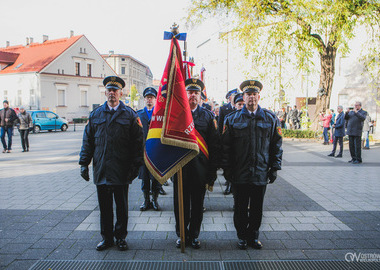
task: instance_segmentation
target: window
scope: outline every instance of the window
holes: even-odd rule
[[[36,114],[36,118],[46,118],[45,113],[46,112],[37,112]]]
[[[58,106],[66,106],[66,102],[65,104],[66,99],[65,90],[61,89],[58,89]]]
[[[60,69],[58,69],[58,74],[60,74]]]
[[[125,67],[121,67],[121,74],[125,74]]]
[[[81,106],[84,107],[88,106],[88,95],[87,90],[81,90]]]
[[[92,70],[92,65],[91,64],[87,64],[87,76],[90,77],[92,76],[92,72],[91,74]]]
[[[3,94],[4,96],[4,100],[8,100],[8,91],[6,90],[5,89]]]
[[[121,58],[121,61],[125,61],[125,58]]]
[[[81,63],[77,62],[75,64],[75,74],[76,76],[80,76],[80,64]]]
[[[51,119],[55,119],[56,118],[56,114],[55,114],[51,112],[46,112],[46,117]]]
[[[29,105],[31,106],[35,106],[36,104],[36,100],[35,91],[34,89],[30,89],[30,98]]]
[[[17,93],[17,98],[16,103],[18,106],[22,105],[22,90],[18,90]]]
[[[62,74],[64,74],[64,70],[62,68]]]
[[[82,53],[82,48],[80,48],[80,53]]]

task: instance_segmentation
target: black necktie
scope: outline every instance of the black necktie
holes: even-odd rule
[[[251,118],[252,116],[254,119],[255,115],[253,111],[251,114]]]
[[[111,114],[112,116],[115,112],[114,108],[113,110],[112,108],[110,112]]]

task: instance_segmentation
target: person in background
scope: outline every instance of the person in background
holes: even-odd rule
[[[287,115],[286,111],[284,107],[282,107],[280,111],[277,112],[277,116],[279,119],[281,124],[281,128],[283,129],[285,128],[285,124],[287,116]]]
[[[345,120],[342,106],[338,106],[337,110],[338,114],[336,118],[335,124],[333,124],[334,132],[333,150],[332,151],[328,156],[334,157],[336,151],[338,141],[339,143],[340,151],[336,158],[341,158],[343,153],[343,138],[345,135]]]
[[[320,120],[322,121],[323,129],[323,134],[324,140],[323,144],[326,145],[330,144],[329,143],[329,139],[328,132],[330,128],[330,126],[332,115],[330,110],[328,109],[326,113],[327,114],[320,113]]]
[[[29,150],[29,142],[28,137],[30,128],[34,127],[33,126],[33,121],[31,115],[27,112],[23,106],[22,106],[18,109],[20,109],[20,113],[18,115],[18,120],[20,124],[19,129],[23,151],[21,152],[28,152]]]
[[[367,114],[366,118],[363,125],[363,133],[362,148],[366,150],[368,150],[370,149],[369,144],[369,138],[370,126],[372,122],[371,121],[371,117]]]
[[[363,127],[363,123],[365,120],[368,113],[361,108],[362,105],[361,102],[356,102],[353,110],[348,109],[345,114],[345,118],[347,122],[347,134],[349,137],[349,147],[352,160],[348,161],[353,164],[358,164],[362,163],[361,152],[361,140]]]
[[[234,102],[236,110],[239,110],[243,108],[244,106],[243,94],[241,93],[237,93],[234,98]]]
[[[0,134],[1,140],[3,147],[3,153],[11,153],[12,147],[11,149],[12,144],[13,128],[15,122],[18,118],[14,110],[9,107],[9,103],[6,99],[3,102],[3,110],[0,111],[0,125],[1,129]],[[5,137],[5,133],[7,133],[8,141],[8,145],[6,142]]]

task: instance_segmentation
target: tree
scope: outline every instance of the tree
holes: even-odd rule
[[[376,42],[380,42],[380,38],[378,34],[380,18],[380,4],[378,0],[193,0],[189,11],[188,22],[192,24],[198,24],[208,17],[220,16],[232,20],[230,32],[240,43],[247,53],[253,55],[253,59],[257,64],[262,66],[277,57],[293,60],[298,70],[310,71],[313,56],[318,53],[320,62],[320,77],[315,116],[312,122],[317,123],[318,111],[323,111],[329,108],[331,94],[335,72],[335,60],[338,50],[343,56],[349,52],[348,41],[353,38],[355,29],[360,25],[364,25],[368,31],[373,32],[372,37],[376,37]]]
[[[137,94],[138,92],[136,86],[133,84],[130,89],[130,95],[129,93],[130,99],[130,106],[133,107],[134,105],[134,101],[138,100]]]

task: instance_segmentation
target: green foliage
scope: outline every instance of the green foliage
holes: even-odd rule
[[[283,134],[283,137],[286,138],[319,138],[322,133],[321,132],[317,132],[310,130],[298,130],[284,129],[282,130]]]
[[[136,86],[133,84],[130,89],[130,95],[129,93],[130,98],[131,106],[134,106],[134,101],[138,100],[137,94],[138,92]]]

